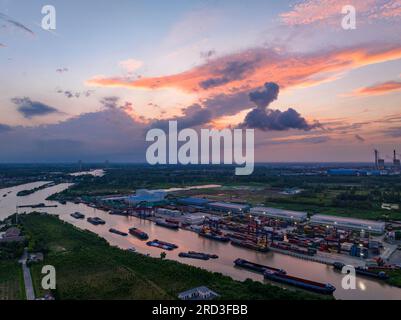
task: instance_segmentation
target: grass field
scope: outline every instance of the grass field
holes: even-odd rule
[[[235,281],[229,277],[172,261],[148,257],[138,254],[128,252],[108,245],[105,240],[92,233],[79,230],[69,224],[63,222],[53,216],[33,214],[20,217],[26,233],[34,245],[32,249],[46,251],[44,264],[49,264],[55,266],[57,275],[57,288],[54,293],[57,299],[176,299],[179,292],[201,285],[205,285],[220,294],[222,299],[320,299],[325,297],[298,291],[284,290],[278,287],[248,280],[244,282]],[[36,264],[31,267],[36,292],[40,297],[44,292],[40,288],[42,264]]]
[[[0,260],[0,300],[18,300],[25,299],[25,293],[23,285],[22,270],[21,265],[17,261],[11,260]]]

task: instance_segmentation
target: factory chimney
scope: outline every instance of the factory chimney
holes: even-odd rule
[[[393,162],[394,167],[400,168],[400,159],[397,159],[396,149],[395,151],[394,149]]]

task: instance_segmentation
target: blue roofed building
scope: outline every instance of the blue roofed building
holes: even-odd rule
[[[178,203],[182,205],[192,206],[201,207],[205,206],[210,201],[204,198],[189,197],[187,198],[181,198],[177,200]]]

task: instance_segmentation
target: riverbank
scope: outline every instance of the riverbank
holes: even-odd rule
[[[198,286],[205,285],[219,294],[221,299],[269,300],[274,299],[327,299],[324,297],[300,291],[287,290],[274,286],[250,280],[242,282],[234,280],[219,273],[214,273],[173,261],[154,258],[120,249],[110,245],[103,239],[88,231],[83,231],[50,215],[36,213],[27,215],[21,215],[20,220],[24,231],[28,236],[32,250],[45,252],[45,259],[43,263],[55,266],[57,274],[57,288],[54,293],[57,299],[177,299],[178,293]],[[36,294],[43,297],[43,293],[40,287],[42,263],[32,265],[32,273]]]

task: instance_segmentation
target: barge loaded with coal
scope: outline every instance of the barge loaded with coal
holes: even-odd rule
[[[190,251],[186,252],[180,252],[178,255],[179,257],[184,258],[189,258],[202,260],[217,259],[218,257],[218,256],[214,254],[210,254],[198,252],[193,251]]]
[[[137,228],[133,227],[129,229],[129,233],[134,236],[141,240],[147,240],[149,238],[148,234],[141,230]]]
[[[156,240],[149,241],[146,243],[148,246],[155,247],[157,248],[166,250],[171,251],[177,248],[178,248],[178,246],[172,243],[170,243],[158,240],[159,239],[154,239]]]

